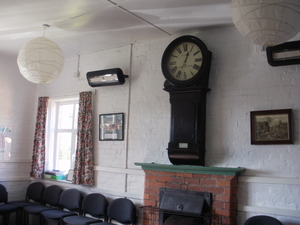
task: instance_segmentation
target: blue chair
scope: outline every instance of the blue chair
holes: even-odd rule
[[[244,223],[244,225],[283,225],[280,221],[273,217],[269,216],[261,215],[257,215],[259,216],[254,216],[247,219]]]
[[[71,225],[85,225],[92,224],[98,222],[103,222],[103,220],[98,220],[103,217],[105,221],[107,221],[106,219],[108,203],[106,197],[99,193],[93,193],[88,195],[83,199],[82,206],[82,215],[72,216],[65,217],[63,220],[66,224]],[[88,217],[87,214],[93,217],[95,218]]]
[[[46,211],[41,212],[42,217],[43,215],[42,224],[44,224],[46,220],[49,221],[54,222],[57,224],[63,224],[63,219],[66,217],[71,216],[75,216],[79,214],[80,214],[80,210],[82,201],[82,194],[76,189],[67,189],[62,192],[60,196],[59,205],[59,209],[46,210]]]
[[[43,192],[45,188],[44,184],[40,182],[35,182],[28,185],[26,192],[25,200],[20,200],[7,202],[10,204],[14,204],[12,205],[18,206],[18,210],[19,216],[23,223],[24,220],[25,222],[25,215],[23,209],[26,206],[37,204],[41,204],[42,200]]]
[[[122,224],[130,224],[135,225],[136,223],[136,208],[132,201],[126,198],[120,198],[113,200],[109,205],[107,214],[109,222],[104,222],[100,224],[103,225],[114,225],[116,224],[111,222],[115,221]]]
[[[1,202],[0,209],[0,215],[3,216],[3,225],[8,225],[9,223],[9,217],[11,213],[16,213],[16,220],[18,217],[18,206],[13,205],[11,204],[7,204],[7,202],[8,194],[6,188],[2,185],[0,183],[0,204]],[[19,224],[19,222],[17,219],[16,224]]]
[[[46,187],[46,188],[43,193],[42,204],[43,205],[34,205],[26,206],[23,208],[25,215],[25,224],[28,224],[28,217],[30,214],[34,215],[38,215],[40,218],[40,224],[42,224],[42,219],[41,212],[45,211],[46,210],[51,210],[55,207],[57,207],[58,209],[60,196],[63,190],[57,185],[53,185]]]

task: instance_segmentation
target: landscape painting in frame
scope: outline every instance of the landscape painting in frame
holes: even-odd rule
[[[257,145],[276,144],[293,144],[292,137],[292,109],[282,109],[280,110],[253,111],[250,112],[251,120],[251,144]]]

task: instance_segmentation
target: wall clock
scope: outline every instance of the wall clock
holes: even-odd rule
[[[161,65],[163,74],[169,83],[175,86],[188,86],[197,82],[206,72],[210,64],[211,53],[208,50],[205,44],[199,39],[193,36],[186,35],[188,36],[182,36],[176,39],[170,43],[163,54],[162,59]]]
[[[209,90],[208,86],[208,82],[211,59],[211,53],[200,39],[192,36],[182,36],[171,42],[167,47],[162,57],[161,66],[163,74],[166,79],[164,83],[164,90],[170,93],[171,115],[170,138],[167,149],[169,159],[172,164],[199,165],[204,166],[205,162],[205,136],[206,114],[206,95]]]

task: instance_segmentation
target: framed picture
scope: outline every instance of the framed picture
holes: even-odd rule
[[[124,125],[123,127],[124,119],[124,113],[116,113],[112,114],[100,114],[99,119],[99,140],[102,141],[107,141],[111,140],[115,141],[120,140],[124,140]]]
[[[66,179],[68,181],[72,181],[74,170],[71,170],[71,168],[68,172]]]
[[[251,121],[251,144],[257,145],[278,144],[293,144],[292,135],[292,109],[281,109],[283,110],[278,110],[256,111],[250,111]]]

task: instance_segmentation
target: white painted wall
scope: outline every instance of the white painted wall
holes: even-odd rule
[[[248,217],[257,214],[269,214],[278,218],[286,224],[299,224],[300,192],[299,162],[300,154],[299,141],[300,83],[299,66],[272,67],[268,65],[265,53],[242,37],[233,26],[194,33],[207,45],[213,55],[209,86],[212,90],[208,93],[207,104],[206,166],[219,167],[243,167],[247,169],[240,178],[239,201],[239,225]],[[86,192],[100,191],[109,197],[120,196],[128,196],[138,203],[142,203],[144,175],[142,171],[133,162],[152,162],[169,164],[166,149],[169,138],[170,108],[168,92],[163,91],[164,78],[160,68],[161,57],[165,48],[176,36],[163,39],[151,40],[122,47],[80,56],[80,78],[73,77],[77,69],[77,57],[66,59],[66,64],[61,76],[50,84],[37,86],[37,96],[61,96],[94,89],[88,86],[85,75],[89,71],[120,67],[129,77],[124,85],[118,86],[95,88],[94,126],[95,164],[97,185],[92,188],[77,187]],[[294,115],[294,145],[250,145],[250,111],[260,110],[281,109],[292,108]],[[98,114],[125,112],[125,141],[98,142]],[[20,99],[16,98],[4,106],[18,108],[26,114],[19,123],[26,123],[32,133],[35,118],[35,114],[28,113],[28,107],[17,105]],[[31,143],[24,144],[14,139],[17,144],[13,150],[22,153],[21,159],[30,161]],[[29,106],[36,106],[37,98],[34,91],[27,91],[28,87],[36,87],[23,81],[26,91],[17,97],[27,99]],[[0,72],[1,83],[8,74],[17,73],[13,62],[6,73]],[[12,124],[14,114],[0,112],[0,123],[6,116]],[[26,138],[20,134],[22,140],[30,139],[34,135],[26,131]],[[18,172],[9,172],[5,177],[14,177],[19,176]],[[5,101],[7,92],[2,91],[0,102]],[[68,188],[74,185],[60,183]],[[15,76],[15,82],[23,78]],[[22,117],[17,111],[17,119]],[[18,148],[25,145],[26,150]],[[20,133],[19,128],[16,127],[16,132]],[[53,183],[47,180],[47,184]],[[16,160],[20,159],[15,155]]]
[[[16,65],[16,58],[9,56],[4,56],[0,54],[0,105],[0,127],[7,127],[11,128],[11,152],[0,152],[0,183],[7,188],[9,201],[20,199],[25,199],[25,190],[29,183],[30,160],[30,156],[32,148],[33,138],[33,133],[35,122],[35,112],[36,90],[36,85],[28,82],[21,76]]]

